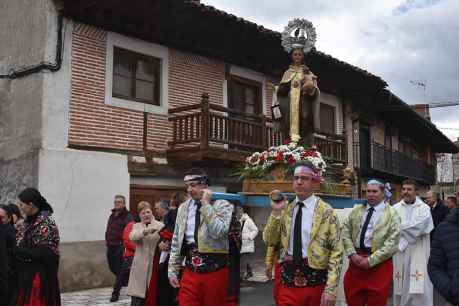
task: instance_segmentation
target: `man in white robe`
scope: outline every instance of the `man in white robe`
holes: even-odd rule
[[[405,180],[402,185],[402,192],[403,200],[393,206],[401,218],[401,235],[399,245],[399,250],[393,258],[394,268],[394,297],[393,302],[394,306],[433,306],[433,287],[427,272],[427,264],[430,252],[430,233],[434,227],[429,206],[416,196],[417,189],[415,181],[409,180]]]

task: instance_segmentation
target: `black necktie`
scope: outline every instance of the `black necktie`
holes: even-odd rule
[[[195,220],[194,237],[195,243],[197,247],[198,244],[198,233],[200,222],[200,213],[201,203],[200,201],[196,201],[195,203],[196,207]]]
[[[302,209],[304,205],[304,203],[302,202],[298,202],[298,208],[295,219],[294,227],[293,248],[293,258],[295,263],[300,264],[303,258],[302,253],[302,235],[301,237],[302,229]]]
[[[360,247],[361,249],[365,249],[366,247],[364,242],[365,240],[365,235],[370,221],[374,211],[374,207],[370,207],[367,215],[362,228],[360,239]]]

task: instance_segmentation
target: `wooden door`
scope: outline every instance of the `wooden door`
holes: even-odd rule
[[[228,134],[231,149],[239,149],[243,151],[252,151],[247,147],[242,144],[251,144],[251,141],[260,141],[261,139],[260,130],[251,124],[252,122],[260,124],[262,114],[262,84],[257,82],[234,76],[228,76],[228,108],[233,111],[228,114],[229,119]]]

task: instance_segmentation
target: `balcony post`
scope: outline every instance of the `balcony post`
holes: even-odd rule
[[[203,150],[208,149],[209,145],[209,137],[210,117],[209,100],[209,96],[207,93],[203,93],[201,97],[202,97],[201,104],[201,116],[202,120],[201,129],[201,139],[200,146],[201,150]]]

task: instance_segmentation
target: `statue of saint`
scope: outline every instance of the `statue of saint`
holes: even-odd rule
[[[291,55],[292,62],[288,70],[285,71],[277,90],[277,99],[280,110],[280,114],[274,114],[275,122],[275,127],[281,131],[285,137],[289,137],[292,142],[298,143],[300,138],[313,133],[311,132],[320,130],[320,100],[319,102],[320,91],[317,85],[317,77],[304,63],[305,49],[308,53],[312,47],[315,40],[315,30],[309,22],[304,20],[295,19],[294,21],[290,22],[283,34],[283,46]]]

